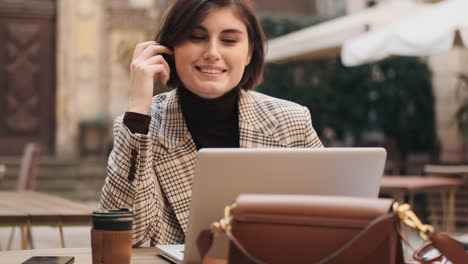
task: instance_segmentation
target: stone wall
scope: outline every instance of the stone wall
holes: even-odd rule
[[[56,156],[71,158],[79,156],[79,122],[107,121],[109,125],[109,142],[111,141],[110,126],[115,116],[124,112],[127,106],[128,90],[128,66],[119,61],[119,56],[122,52],[122,47],[128,47],[132,50],[136,43],[154,38],[161,14],[156,6],[158,2],[161,7],[167,6],[166,1],[140,0],[84,0],[76,1],[58,0],[57,21],[57,71]]]
[[[436,100],[435,111],[436,109],[436,128],[441,144],[441,153],[440,160],[446,162],[458,162],[465,159],[465,152],[463,139],[456,126],[454,115],[462,102],[461,98],[457,96],[456,87],[458,74],[463,73],[468,74],[468,50],[460,48],[455,48],[451,51],[435,55],[429,57],[429,63],[433,72],[433,87]]]
[[[56,152],[58,156],[76,156],[78,152],[78,125],[80,121],[89,118],[103,111],[105,106],[105,91],[102,86],[104,73],[100,58],[102,51],[102,22],[103,14],[102,1],[86,0],[74,1],[58,0],[57,25],[57,89]]]
[[[137,8],[130,8],[123,6],[109,6],[106,10],[107,21],[106,22],[106,32],[108,33],[106,37],[106,57],[103,59],[107,67],[108,75],[107,82],[105,86],[108,87],[108,99],[107,112],[110,118],[123,114],[126,109],[129,90],[129,76],[128,72],[131,55],[136,44],[143,41],[154,40],[159,23],[160,13],[155,13],[149,14],[145,9]]]

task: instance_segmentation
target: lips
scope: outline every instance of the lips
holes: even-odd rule
[[[196,69],[200,72],[206,74],[220,74],[227,71],[227,70],[220,67],[214,66],[195,66]]]

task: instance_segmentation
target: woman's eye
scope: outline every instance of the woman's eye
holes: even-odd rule
[[[238,42],[236,39],[223,39],[222,41],[225,43],[230,44],[234,44]]]
[[[192,35],[189,37],[193,40],[203,40],[206,38],[204,36],[196,35]]]

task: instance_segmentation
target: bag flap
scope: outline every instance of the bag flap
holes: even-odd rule
[[[336,196],[289,195],[241,194],[236,201],[236,205],[232,211],[234,221],[241,222],[260,223],[283,224],[312,225],[328,226],[351,227],[360,228],[366,226],[369,222],[378,217],[387,214],[391,208],[393,200],[389,199],[363,198]]]

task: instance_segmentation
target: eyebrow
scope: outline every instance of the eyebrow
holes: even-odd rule
[[[225,34],[243,34],[243,31],[242,31],[238,29],[233,28],[229,28],[224,30],[220,33]],[[205,32],[207,32],[207,29],[202,26],[197,26],[193,29],[197,30],[201,30]]]

